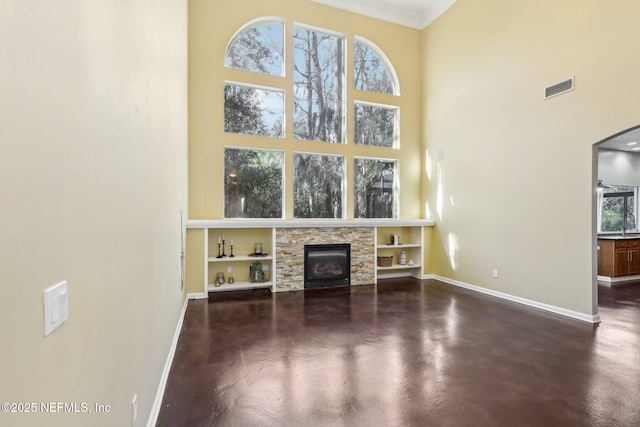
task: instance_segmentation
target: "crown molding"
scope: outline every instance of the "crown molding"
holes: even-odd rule
[[[452,5],[457,1],[455,0],[430,0],[424,2],[424,8],[416,9],[394,5],[387,1],[383,0],[311,0],[311,1],[333,7],[359,14],[394,23],[412,28],[421,30],[425,28],[434,21]]]

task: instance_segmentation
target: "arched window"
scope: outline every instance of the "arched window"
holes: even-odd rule
[[[347,187],[353,190],[354,218],[394,218],[398,216],[398,159],[354,156],[346,144],[396,149],[400,146],[400,106],[392,96],[379,103],[380,96],[362,92],[372,92],[395,96],[401,95],[398,78],[388,59],[376,45],[362,37],[354,36],[354,50],[347,49],[347,35],[295,22],[290,36],[285,39],[285,23],[281,18],[266,17],[249,22],[237,31],[231,39],[225,52],[224,67],[279,77],[290,76],[290,80],[270,80],[273,87],[263,86],[259,76],[228,71],[226,75],[234,80],[224,80],[224,129],[226,133],[247,135],[248,138],[267,137],[260,142],[260,147],[224,147],[224,170],[225,218],[282,218],[284,210],[284,182],[290,179],[293,184],[293,217],[298,218],[345,218]],[[335,144],[326,153],[293,151],[293,176],[285,178],[285,152],[281,141],[286,138]],[[347,163],[354,166],[354,183],[347,184]],[[347,109],[347,92],[354,89],[360,91]],[[291,54],[290,69],[285,70],[284,53],[287,49]],[[353,59],[353,88],[346,83],[351,80],[347,64]],[[353,121],[354,136],[347,137],[347,121]],[[285,109],[292,107],[291,115],[285,114]]]
[[[396,95],[400,94],[398,78],[390,62],[378,47],[371,42],[356,35],[354,45],[354,87],[358,90],[383,93],[387,94]]]
[[[277,76],[284,76],[284,26],[283,22],[270,18],[264,18],[245,25],[234,35],[227,47],[224,63],[226,67],[235,68]]]

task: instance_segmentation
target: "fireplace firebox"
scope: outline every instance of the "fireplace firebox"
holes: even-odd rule
[[[304,288],[308,289],[341,286],[349,286],[351,273],[350,248],[350,244],[316,244],[316,245],[304,245]]]

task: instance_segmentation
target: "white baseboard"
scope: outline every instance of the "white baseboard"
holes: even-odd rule
[[[195,299],[204,299],[208,298],[208,293],[206,292],[203,292],[199,293],[189,293],[187,294],[187,298],[188,300]]]
[[[600,322],[600,318],[599,315],[590,315],[558,307],[519,297],[485,288],[436,275],[430,274],[423,277],[426,279],[434,279],[456,286],[510,301],[557,314],[578,320],[594,324]]]
[[[640,281],[640,275],[624,276],[615,277],[603,276],[597,275],[598,284],[604,286],[609,287],[621,284],[624,284],[631,281]]]
[[[179,318],[178,323],[174,332],[174,336],[167,356],[156,394],[147,423],[147,427],[152,427],[156,425],[161,407],[165,389],[168,378],[182,327],[185,314],[189,299],[188,297],[184,302]]]

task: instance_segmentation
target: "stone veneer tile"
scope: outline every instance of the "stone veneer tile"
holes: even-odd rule
[[[347,227],[323,228],[276,228],[276,291],[304,290],[304,244],[342,244],[347,243],[351,244],[351,285],[362,285],[374,283],[375,261],[375,244],[374,227],[355,228]]]

